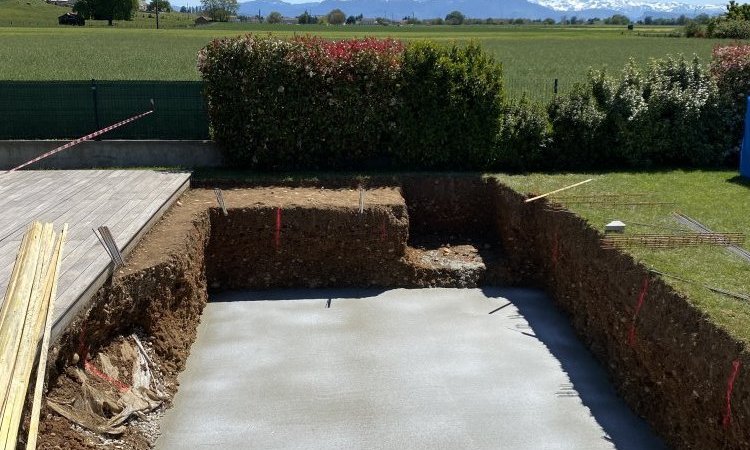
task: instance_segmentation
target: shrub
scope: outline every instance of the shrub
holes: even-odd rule
[[[634,116],[627,130],[626,149],[631,154],[638,154],[647,164],[675,166],[696,166],[715,165],[721,162],[727,146],[726,130],[723,124],[716,85],[697,57],[691,61],[681,58],[671,58],[653,61],[647,72],[643,95],[645,107]]]
[[[198,65],[204,79],[213,138],[225,151],[231,164],[268,169],[330,169],[356,167],[365,162],[384,158],[393,139],[395,97],[402,47],[398,41],[367,39],[335,42],[306,37],[286,40],[249,35],[239,38],[215,40],[200,52]]]
[[[398,96],[400,102],[397,119],[398,143],[393,157],[401,167],[428,169],[479,169],[491,166],[493,162],[495,142],[500,128],[500,116],[503,110],[503,90],[501,66],[475,43],[463,47],[456,44],[446,47],[426,42],[410,44],[404,51]]]
[[[711,73],[716,82],[722,109],[724,121],[728,130],[730,142],[733,146],[739,144],[742,134],[747,98],[750,93],[750,45],[744,44],[735,44],[726,46],[714,47],[711,65]]]
[[[708,36],[716,38],[739,39],[750,39],[750,21],[744,20],[729,20],[723,19],[710,23]]]
[[[587,85],[580,86],[570,95],[556,100],[549,108],[554,146],[551,159],[557,169],[570,168],[607,168],[667,166],[695,166],[716,165],[723,160],[727,146],[727,132],[716,85],[697,58],[690,61],[670,57],[663,60],[653,61],[645,74],[631,62],[617,79],[602,72],[592,72]]]
[[[684,28],[684,32],[686,37],[691,38],[706,38],[706,30],[704,26],[693,20],[687,22]]]
[[[519,102],[510,102],[504,109],[500,119],[500,128],[496,143],[496,154],[492,169],[507,172],[520,172],[537,170],[546,168],[546,158],[550,143],[548,118],[545,110],[540,105],[532,103],[524,96]]]

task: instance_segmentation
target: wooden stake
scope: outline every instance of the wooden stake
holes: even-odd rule
[[[31,376],[41,340],[44,346],[39,364],[37,389],[43,389],[47,352],[53,307],[51,302],[56,290],[61,262],[62,244],[67,227],[63,231],[60,240],[56,240],[52,224],[42,224],[35,222],[28,229],[23,239],[0,314],[0,450],[15,449]],[[36,431],[34,431],[34,444],[28,448],[35,446]],[[32,426],[38,430],[38,421]],[[41,405],[41,396],[36,404]]]
[[[46,372],[46,368],[54,309],[54,303],[57,295],[57,291],[60,268],[62,264],[62,258],[64,242],[67,236],[68,226],[69,225],[65,224],[58,240],[54,256],[54,265],[50,267],[48,278],[48,282],[51,286],[50,288],[44,333],[41,346],[41,350],[38,363],[29,429],[26,448],[28,450],[32,450],[36,449],[40,411]]]
[[[558,189],[541,195],[525,200],[525,203],[529,203],[546,197],[553,194],[573,188],[582,185],[594,180],[592,179],[588,179],[581,182]]]

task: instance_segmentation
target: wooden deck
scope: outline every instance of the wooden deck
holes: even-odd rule
[[[22,171],[11,173],[0,172],[0,293],[2,302],[22,236],[28,224],[34,220],[53,222],[57,231],[66,223],[70,224],[68,238],[65,246],[57,299],[55,305],[53,335],[57,335],[80,308],[84,306],[111,273],[111,261],[92,230],[103,225],[109,227],[121,251],[128,253],[140,238],[189,185],[190,173],[173,173],[145,170],[77,170],[72,171]]]

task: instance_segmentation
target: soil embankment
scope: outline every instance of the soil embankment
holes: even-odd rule
[[[569,317],[579,336],[609,371],[619,393],[636,412],[645,418],[674,448],[697,449],[750,449],[750,370],[750,359],[744,346],[710,321],[685,298],[631,257],[621,252],[601,248],[599,233],[573,213],[547,210],[543,202],[526,204],[521,195],[498,183],[496,187],[497,230],[516,276],[545,288]],[[727,382],[735,359],[742,364],[731,395],[731,422],[723,426],[727,403]],[[647,278],[648,285],[642,306],[634,321],[635,309]]]

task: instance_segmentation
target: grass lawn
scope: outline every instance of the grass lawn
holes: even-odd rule
[[[627,233],[670,233],[667,229],[682,228],[671,213],[677,211],[696,219],[715,232],[748,232],[750,228],[750,182],[740,182],[735,171],[670,171],[651,173],[613,173],[589,175],[583,174],[513,176],[496,175],[500,181],[522,193],[542,193],[592,177],[596,180],[558,195],[563,204],[565,195],[634,194],[648,194],[633,199],[675,203],[674,205],[646,206],[612,206],[603,208],[596,205],[569,204],[568,208],[586,219],[592,227],[603,231],[604,225],[612,220],[621,220],[628,224]],[[721,247],[703,246],[670,250],[650,250],[642,248],[632,248],[627,251],[647,266],[659,271],[736,293],[750,294],[750,264]],[[666,279],[668,283],[689,297],[694,304],[708,313],[712,320],[745,342],[750,343],[750,303],[715,293],[697,285]],[[665,227],[659,229],[632,223]],[[750,246],[746,241],[745,248]]]
[[[128,27],[152,27],[153,18],[137,16],[133,22],[116,22],[116,26],[110,28],[99,22],[88,22],[86,27],[0,27],[0,61],[0,80],[67,80],[110,79],[199,80],[196,64],[196,53],[212,39],[252,32],[288,36],[296,34],[314,34],[333,39],[368,36],[391,37],[406,40],[429,39],[444,42],[478,40],[504,64],[508,92],[515,97],[527,90],[533,98],[544,100],[551,98],[555,78],[559,79],[560,92],[564,92],[583,77],[589,68],[606,66],[619,71],[630,57],[644,64],[650,59],[672,54],[699,55],[707,61],[713,46],[720,42],[716,40],[637,36],[621,27],[503,26],[424,26],[402,27],[365,26],[349,27],[276,25],[218,24],[205,27],[186,27],[160,30]],[[0,0],[0,14],[8,2],[27,6],[20,0]],[[184,25],[182,17],[164,22],[176,27]],[[667,32],[670,28],[644,28],[640,32]],[[54,18],[64,10],[60,7],[42,5],[54,9]]]

